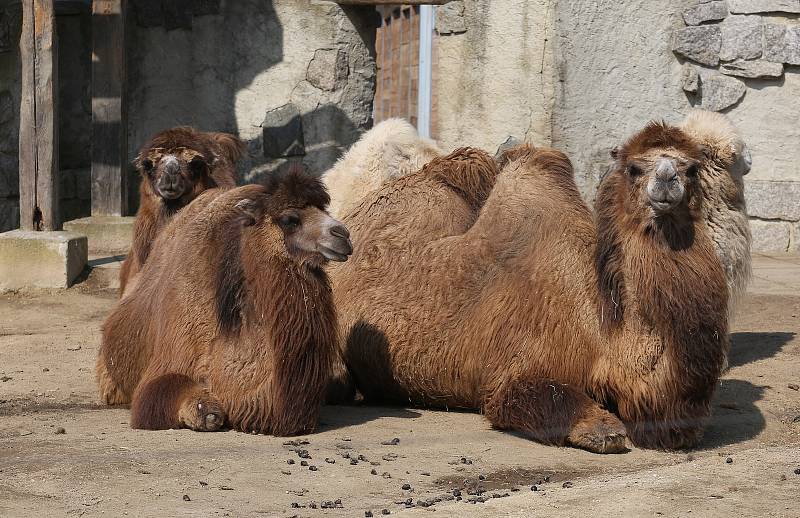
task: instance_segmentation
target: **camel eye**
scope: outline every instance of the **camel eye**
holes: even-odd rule
[[[149,159],[144,159],[141,164],[144,170],[148,172],[153,170],[153,161]]]
[[[698,173],[698,169],[699,169],[697,164],[693,164],[687,169],[686,173],[688,177],[692,177],[692,178],[696,177]]]
[[[299,226],[301,221],[299,217],[295,214],[290,214],[281,215],[277,223],[283,228],[288,231],[295,230]]]
[[[641,168],[634,164],[629,164],[627,168],[627,172],[630,177],[633,178],[640,176],[642,172]]]
[[[205,167],[205,162],[199,157],[195,157],[190,161],[189,166],[192,172],[196,174],[202,173]]]

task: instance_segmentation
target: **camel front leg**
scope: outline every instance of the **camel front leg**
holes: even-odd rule
[[[602,408],[584,393],[571,386],[548,379],[534,378],[514,378],[503,381],[486,401],[483,409],[487,418],[496,428],[516,431],[540,443],[561,446],[569,445],[597,453],[619,453],[625,451],[626,430],[622,422],[615,416]]]
[[[187,376],[179,374],[165,374],[142,382],[134,393],[131,408],[131,428],[157,430],[162,429],[187,428],[197,431],[218,431],[225,423],[225,414],[220,403],[209,391]]]

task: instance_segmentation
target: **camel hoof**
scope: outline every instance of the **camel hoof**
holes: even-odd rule
[[[181,414],[181,420],[185,426],[195,431],[212,432],[221,429],[225,421],[225,415],[220,404],[215,400],[206,394],[192,400],[191,407],[185,409]]]
[[[568,440],[571,445],[594,453],[606,454],[623,453],[628,451],[626,445],[627,434],[624,424],[614,416],[609,414],[599,419],[595,418],[581,421],[576,425],[568,436]]]

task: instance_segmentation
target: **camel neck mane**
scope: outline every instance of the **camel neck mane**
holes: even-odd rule
[[[688,212],[676,218],[661,218],[642,222],[624,214],[620,204],[609,203],[598,196],[597,225],[598,242],[595,254],[595,265],[598,283],[598,312],[602,331],[610,337],[620,332],[626,321],[650,330],[684,362],[709,361],[709,356],[722,358],[727,334],[727,286],[723,270],[705,226],[694,214]]]

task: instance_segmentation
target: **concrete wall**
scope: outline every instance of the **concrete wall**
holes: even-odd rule
[[[702,83],[720,67],[701,65],[673,51],[674,32],[685,29],[684,11],[704,2],[693,0],[666,2],[655,0],[597,1],[557,0],[546,2],[464,0],[439,9],[439,82],[435,89],[439,99],[439,135],[446,149],[469,144],[493,151],[509,135],[542,145],[552,145],[567,152],[575,164],[577,180],[585,197],[592,199],[600,176],[609,165],[608,151],[652,118],[678,122],[692,106],[708,105],[715,94],[709,81],[701,95],[683,91],[686,66],[698,69]],[[800,251],[800,77],[798,65],[788,64],[780,77],[744,79],[743,96],[722,109],[742,131],[752,151],[753,169],[746,181],[748,208],[751,215],[755,251]],[[794,27],[800,25],[798,14],[760,13],[764,21]],[[728,4],[755,6],[771,4],[766,0],[732,0],[714,3],[728,15]],[[800,56],[800,38],[790,50],[789,56]],[[745,36],[734,31],[725,36],[739,43]],[[703,26],[729,22],[706,20]],[[706,51],[714,45],[706,42],[700,47]],[[757,45],[763,43],[758,32]]]
[[[547,7],[552,3],[545,0],[464,0],[437,9],[437,39],[438,67],[435,86],[437,101],[437,135],[445,150],[466,144],[493,150],[510,135],[540,143],[550,143],[553,88],[553,71],[549,51],[547,20],[551,15]]]

